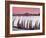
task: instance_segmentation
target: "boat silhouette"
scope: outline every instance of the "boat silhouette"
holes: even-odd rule
[[[13,16],[39,16],[41,14],[35,14],[26,13],[22,14],[13,14]]]

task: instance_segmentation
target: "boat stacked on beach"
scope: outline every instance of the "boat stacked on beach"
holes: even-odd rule
[[[41,17],[37,16],[14,16],[13,23],[13,28],[21,29],[28,30],[40,29],[40,23],[39,18]]]

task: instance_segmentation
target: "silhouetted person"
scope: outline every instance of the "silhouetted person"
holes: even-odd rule
[[[23,21],[22,19],[20,26],[21,24],[21,29],[24,29],[23,25]]]
[[[19,18],[17,25],[17,27],[21,29],[21,25],[20,22],[19,24],[20,20]]]
[[[29,29],[32,30],[32,21],[30,19],[29,25]]]

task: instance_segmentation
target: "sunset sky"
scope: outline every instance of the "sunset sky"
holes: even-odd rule
[[[18,7],[14,7],[12,8],[13,12],[12,10],[13,14],[22,14],[26,13],[33,14],[39,14],[40,12],[40,8],[30,8]]]

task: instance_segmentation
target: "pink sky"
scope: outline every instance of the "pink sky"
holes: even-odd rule
[[[18,7],[14,7],[12,8],[13,10],[13,14],[22,14],[26,13],[35,14],[39,14],[40,12],[40,8],[28,8]]]

